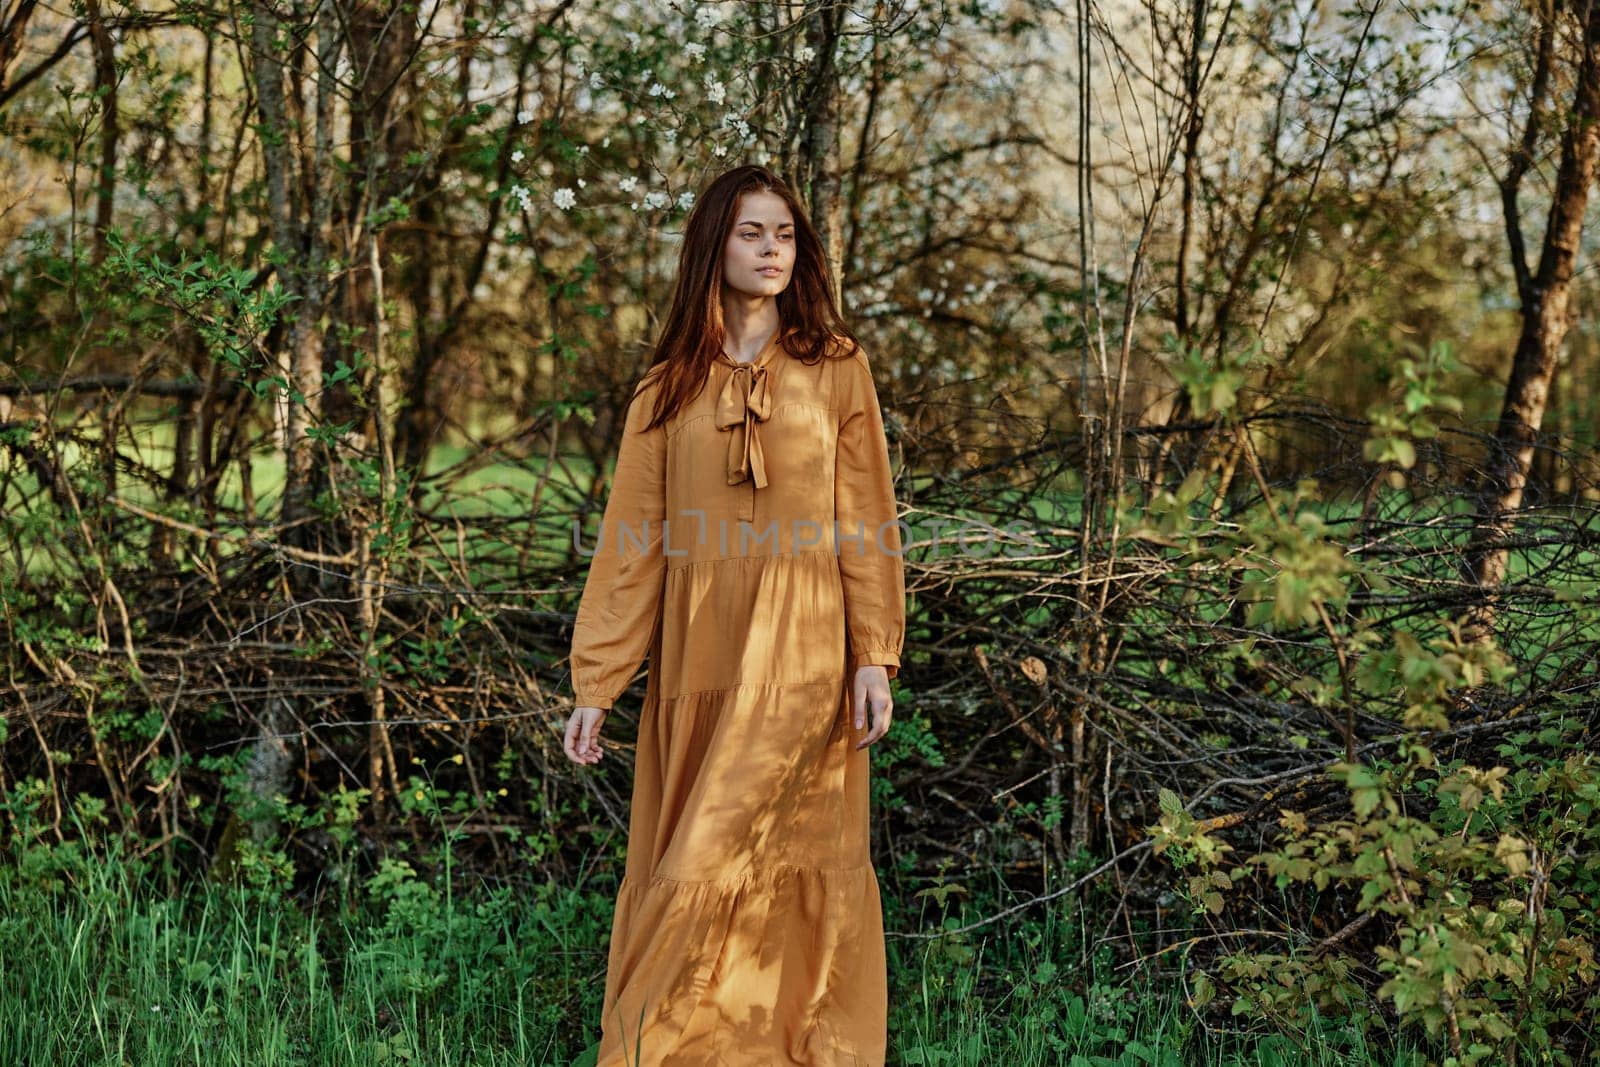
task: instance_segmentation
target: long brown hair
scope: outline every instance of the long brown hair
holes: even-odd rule
[[[724,243],[736,216],[742,194],[769,191],[783,199],[794,218],[795,258],[789,285],[776,296],[780,337],[788,352],[810,365],[828,355],[850,354],[860,343],[846,325],[833,298],[828,262],[807,213],[789,186],[773,172],[760,165],[742,165],[719,174],[701,193],[687,220],[671,305],[660,332],[646,377],[658,376],[660,385],[649,429],[664,423],[704,387],[712,363],[723,349],[725,335],[721,301]]]

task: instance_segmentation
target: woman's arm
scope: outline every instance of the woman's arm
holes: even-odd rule
[[[575,705],[609,709],[640,667],[658,625],[665,574],[662,539],[665,504],[665,427],[644,431],[655,397],[647,379],[636,388],[628,409],[614,477],[576,617],[570,654]]]
[[[835,514],[839,539],[838,558],[844,593],[851,673],[863,665],[883,665],[891,678],[898,674],[905,629],[905,601],[902,547],[887,443],[874,381],[866,355],[858,348],[851,359],[841,362],[837,369],[839,423],[835,473]]]

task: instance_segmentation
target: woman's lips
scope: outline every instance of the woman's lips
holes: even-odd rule
[[[776,276],[782,273],[782,268],[762,268],[757,272],[771,276]]]

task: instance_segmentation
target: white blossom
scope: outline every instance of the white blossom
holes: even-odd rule
[[[564,187],[561,189],[557,190],[553,197],[553,201],[557,207],[565,211],[573,207],[576,202],[576,197],[575,192],[570,188]]]
[[[680,194],[677,200],[678,206],[683,209],[688,209],[693,205],[695,197],[693,191],[686,190]]]
[[[518,124],[525,125],[532,123],[534,119],[533,113],[530,110],[524,109],[517,112],[517,120]]]
[[[598,71],[590,72],[589,79],[590,88],[599,89],[603,88],[603,79]]]
[[[698,61],[704,58],[705,52],[705,46],[696,42],[691,42],[684,47],[684,51],[691,62]]]
[[[712,153],[715,157],[720,158],[724,157],[727,152],[727,146],[719,144],[712,147]]]
[[[804,45],[796,50],[795,57],[798,63],[803,65],[808,64],[815,58],[815,51],[810,45]]]
[[[726,93],[724,84],[713,75],[707,74],[705,81],[708,99],[714,104],[721,104],[725,101]]]
[[[521,162],[524,157],[524,153],[520,148],[513,151],[510,157],[511,161],[515,163]]]
[[[702,4],[696,9],[695,18],[697,25],[703,29],[713,28],[722,22],[722,15],[721,10],[711,4]]]
[[[618,183],[619,190],[624,193],[629,193],[633,191],[637,185],[638,181],[637,177],[629,175],[622,178]]]
[[[667,194],[658,190],[653,190],[646,194],[644,201],[647,207],[652,208],[660,208],[665,206],[669,201]]]

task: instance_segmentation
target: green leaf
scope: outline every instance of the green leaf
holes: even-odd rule
[[[1158,802],[1160,810],[1165,813],[1173,815],[1181,814],[1183,808],[1182,801],[1174,791],[1166,787],[1161,787],[1158,791]]]

